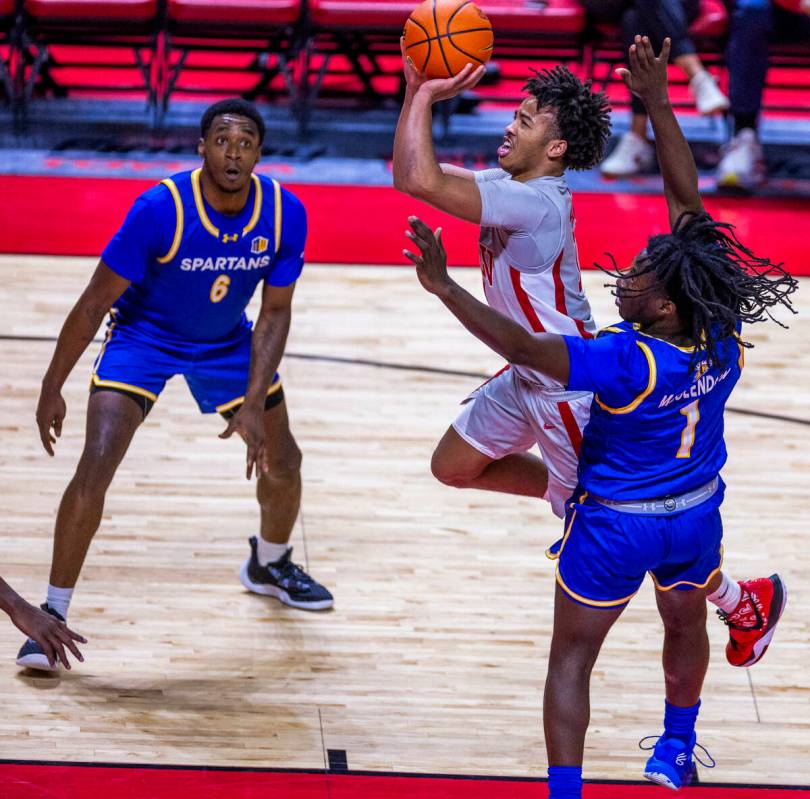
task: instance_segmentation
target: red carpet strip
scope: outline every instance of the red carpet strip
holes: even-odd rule
[[[0,252],[65,255],[98,255],[123,219],[135,196],[155,183],[150,180],[7,175],[0,178]],[[401,251],[408,241],[403,236],[408,214],[418,214],[434,227],[441,224],[451,265],[477,266],[476,227],[436,211],[387,187],[287,184],[307,206],[310,230],[306,256],[310,262],[353,264],[405,264]],[[663,197],[637,194],[577,193],[574,198],[580,256],[583,266],[588,267],[596,260],[606,264],[605,251],[613,253],[620,265],[628,265],[651,234],[668,230]],[[794,275],[810,275],[806,231],[810,229],[810,201],[799,199],[716,197],[706,200],[707,209],[718,219],[734,223],[741,241],[759,255],[784,262]]]
[[[196,799],[266,799],[271,796],[286,799],[547,799],[547,784],[534,781],[450,777],[320,773],[93,766],[0,763],[0,798],[5,799]],[[808,799],[808,792],[799,788],[778,788],[699,785],[688,789],[688,799]],[[584,799],[663,799],[666,790],[652,785],[590,783],[584,788]]]

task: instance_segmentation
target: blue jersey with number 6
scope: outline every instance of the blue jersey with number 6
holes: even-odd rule
[[[247,203],[240,213],[231,217],[216,212],[205,200],[200,183],[200,169],[173,175],[137,198],[124,223],[101,255],[105,264],[132,283],[115,305],[115,325],[162,340],[190,342],[210,342],[229,339],[250,327],[244,311],[260,281],[276,286],[286,286],[296,281],[302,270],[307,218],[301,201],[273,180],[253,174]]]
[[[565,336],[570,358],[569,389],[594,392],[590,421],[584,431],[578,478],[583,489],[600,497],[617,500],[643,500],[682,494],[705,484],[718,475],[726,460],[723,417],[725,404],[743,368],[743,347],[735,336],[718,342],[721,365],[710,365],[703,358],[693,364],[694,348],[679,347],[641,332],[631,323],[623,322],[603,330],[593,341]]]

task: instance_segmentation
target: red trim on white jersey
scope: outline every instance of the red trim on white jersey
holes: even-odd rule
[[[579,457],[582,440],[582,433],[568,402],[563,401],[558,403],[558,409],[575,454]]]
[[[519,304],[531,328],[535,332],[545,332],[545,329],[540,320],[534,308],[528,295],[523,288],[521,284],[521,275],[519,271],[510,266],[510,277],[515,294]]]

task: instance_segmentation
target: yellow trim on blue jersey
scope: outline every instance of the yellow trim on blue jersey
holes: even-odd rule
[[[614,333],[620,333],[627,332],[622,329],[618,327],[612,326],[608,326],[597,331],[597,337],[602,334],[607,332]]]
[[[557,553],[553,553],[550,546],[545,552],[546,557],[551,560],[558,560],[561,555],[573,525],[574,520],[578,511],[574,510],[561,542],[559,551]],[[576,503],[571,503],[571,507],[573,508],[574,504],[581,504],[588,498],[588,492],[584,492],[579,498]]]
[[[154,402],[158,399],[157,395],[139,387],[129,384],[116,381],[102,380],[94,373],[92,377],[92,384],[99,387],[105,387],[119,389],[131,392],[145,397]]]
[[[637,346],[641,349],[647,360],[649,368],[649,378],[647,387],[630,403],[620,408],[614,408],[605,404],[599,399],[598,395],[594,395],[594,399],[602,409],[607,411],[612,414],[626,414],[634,411],[649,394],[654,390],[657,379],[657,369],[655,359],[652,352],[647,345],[642,342],[636,341]]]
[[[220,233],[219,229],[211,222],[206,213],[200,182],[201,167],[191,172],[191,178],[194,200],[200,220],[207,231],[216,238],[219,239]]]
[[[676,582],[668,586],[663,586],[659,583],[652,572],[649,573],[657,590],[664,592],[670,591],[678,586],[687,585],[699,589],[706,588],[711,581],[717,574],[721,572],[722,568],[724,553],[722,544],[720,547],[720,563],[709,575],[704,583],[700,584],[684,580]]]
[[[272,180],[274,191],[274,228],[275,248],[274,252],[277,254],[279,250],[281,241],[282,221],[281,188],[279,183],[274,179]]]
[[[180,195],[176,185],[172,179],[168,178],[161,181],[171,192],[175,207],[176,215],[175,234],[170,249],[166,255],[156,259],[160,263],[166,263],[173,259],[176,255],[181,243],[184,227],[184,216],[183,207]]]
[[[737,337],[737,341],[740,355],[739,353],[738,365],[740,370],[742,371],[745,365],[745,348],[742,343],[739,337]]]
[[[237,398],[215,408],[216,412],[221,413],[226,412],[236,406],[244,402],[245,397],[244,395]],[[282,388],[282,382],[279,380],[270,385],[266,395],[269,396],[275,393]]]
[[[559,567],[556,574],[556,581],[560,586],[570,597],[583,604],[594,607],[605,608],[609,608],[623,605],[627,603],[636,595],[637,590],[628,596],[617,600],[610,600],[604,601],[589,599],[578,594],[566,586],[559,573]]]
[[[251,175],[255,188],[254,203],[254,207],[252,215],[249,221],[242,231],[242,236],[244,236],[252,230],[256,225],[259,219],[262,207],[262,201],[263,201],[261,184],[259,178],[255,175]]]

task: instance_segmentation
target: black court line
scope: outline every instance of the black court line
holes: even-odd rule
[[[211,772],[300,774],[323,775],[324,769],[263,767],[213,766],[198,765],[117,763],[113,762],[49,761],[22,759],[0,759],[0,765],[23,765],[27,766],[132,769],[180,771],[207,771]],[[527,783],[547,783],[547,778],[538,778],[505,776],[429,773],[355,770],[331,771],[326,772],[331,776],[348,776],[465,781],[485,781]],[[701,782],[700,788],[747,789],[779,791],[810,791],[810,785],[705,782]],[[651,786],[648,780],[599,780],[585,779],[584,784]]]
[[[375,368],[456,377],[463,377],[484,381],[491,378],[492,374],[420,365],[413,365],[367,359],[304,353],[286,352],[284,356],[286,358]],[[733,414],[805,426],[810,426],[810,420],[791,416],[735,407],[727,405],[726,412]],[[0,341],[56,342],[57,338],[50,336],[37,336],[0,334]],[[94,339],[92,343],[102,343],[104,339]]]

